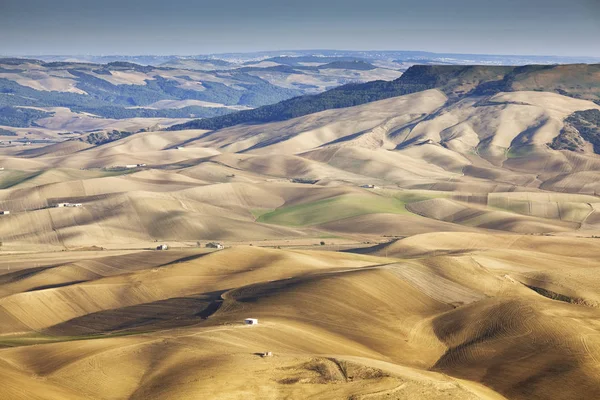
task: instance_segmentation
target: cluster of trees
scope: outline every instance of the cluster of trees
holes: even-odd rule
[[[273,57],[265,59],[264,61],[269,61],[274,62],[280,64],[292,66],[301,66],[306,63],[320,63],[349,62],[354,62],[359,61],[366,62],[364,59],[355,57],[339,56],[321,56],[310,55],[306,56],[285,56]]]
[[[588,110],[575,112],[564,121],[578,130],[582,138],[593,144],[595,154],[600,154],[600,111],[596,109],[592,109]]]
[[[354,60],[352,61],[336,61],[316,67],[318,69],[337,69],[358,70],[372,70],[377,68],[369,63],[364,61]]]
[[[160,109],[138,108],[128,108],[117,106],[101,106],[99,107],[71,107],[72,110],[78,112],[86,112],[106,118],[117,119],[138,118],[208,118],[223,115],[231,112],[231,109],[223,108],[191,106],[175,109]]]
[[[589,109],[591,110],[579,111],[572,114],[565,120],[565,126],[561,132],[549,145],[552,149],[559,150],[583,151],[587,141],[592,144],[595,153],[600,154],[600,111],[595,109]]]
[[[35,120],[51,116],[54,114],[38,110],[10,106],[0,107],[0,125],[19,127],[28,127],[33,125]]]
[[[77,77],[77,82],[76,86],[87,93],[91,97],[101,102],[117,105],[130,106],[141,106],[150,104],[170,97],[156,88],[152,88],[147,85],[115,85],[107,81],[80,70],[74,69],[68,69],[69,73]]]
[[[273,72],[277,72],[290,74],[293,73],[302,73],[302,71],[309,71],[318,72],[319,70],[332,69],[361,70],[372,70],[378,68],[373,65],[365,61],[359,60],[339,60],[330,62],[317,66],[309,66],[297,64],[280,65],[269,67],[244,67],[239,69],[240,72],[250,72],[257,71],[266,72],[264,71]]]
[[[147,65],[142,65],[134,63],[122,61],[114,61],[106,64],[106,69],[124,69],[133,70],[145,73],[150,72],[155,69],[153,66]]]
[[[0,129],[0,136],[18,136],[17,133],[12,131],[1,128]]]
[[[84,139],[79,139],[81,140],[94,145],[99,145],[107,143],[124,138],[133,134],[133,132],[113,130],[112,132],[95,132],[90,134]]]
[[[566,124],[558,136],[555,137],[551,143],[549,143],[549,147],[555,150],[563,150],[578,151],[582,151],[586,143],[580,134],[578,130],[573,127],[572,125]]]

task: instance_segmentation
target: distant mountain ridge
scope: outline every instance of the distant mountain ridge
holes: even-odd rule
[[[295,61],[306,62],[317,61],[322,63],[325,58],[350,59],[361,59],[369,61],[376,59],[385,59],[394,61],[424,64],[451,64],[472,65],[476,64],[495,65],[559,64],[576,63],[595,63],[600,62],[600,58],[596,57],[542,56],[524,55],[504,55],[449,53],[437,53],[425,51],[385,50],[349,50],[319,49],[283,50],[230,53],[216,53],[199,55],[59,55],[20,56],[19,58],[36,58],[46,62],[53,61],[81,62],[100,63],[104,64],[116,61],[126,61],[139,64],[156,66],[168,63],[173,63],[197,60],[211,61],[215,63],[222,62],[230,63],[263,60],[278,60],[286,63]]]
[[[172,126],[169,130],[194,129],[216,130],[240,124],[252,124],[281,121],[330,109],[343,108],[436,88],[442,90],[452,101],[468,95],[490,96],[496,93],[528,90],[553,92],[576,98],[591,100],[600,104],[600,64],[574,64],[572,65],[535,65],[514,67],[504,66],[462,66],[418,65],[410,67],[401,77],[393,81],[376,81],[359,84],[345,85],[320,94],[297,97],[275,104],[207,119],[191,121],[187,123]]]

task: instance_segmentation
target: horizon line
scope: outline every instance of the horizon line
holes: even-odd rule
[[[379,52],[388,53],[421,53],[435,55],[476,56],[501,57],[516,57],[549,58],[584,59],[591,59],[600,60],[600,56],[578,55],[555,55],[547,54],[543,55],[527,54],[508,54],[486,53],[452,52],[438,52],[426,50],[401,50],[389,49],[367,50],[359,50],[337,49],[333,48],[331,49],[290,49],[268,50],[236,51],[231,51],[212,53],[174,53],[170,54],[154,53],[140,53],[136,54],[128,53],[31,53],[0,53],[0,57],[4,58],[11,57],[17,58],[38,57],[61,57],[70,56],[107,57],[142,57],[146,56],[161,57],[201,57],[235,55],[245,55],[265,53],[290,52],[324,52],[375,53]]]

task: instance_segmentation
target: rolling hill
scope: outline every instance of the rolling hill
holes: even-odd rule
[[[52,143],[4,143],[0,148],[0,212],[0,252],[0,373],[7,381],[2,394],[8,398],[87,399],[257,398],[522,400],[600,398],[600,241],[600,156],[596,150],[598,125],[597,65],[561,66],[413,66],[398,80],[349,85],[319,95],[299,97],[273,105],[163,130],[154,127],[131,135],[125,125],[143,122],[128,118],[100,133],[88,133]],[[316,60],[282,60],[276,71],[327,71],[329,63],[351,63],[370,74],[374,60],[322,60],[321,66],[304,65]],[[91,115],[76,122],[69,107],[40,108],[55,115],[36,120],[48,129],[90,124]],[[191,100],[161,99],[153,107],[185,107]],[[278,60],[272,57],[260,67],[246,59],[242,68],[269,70]],[[140,76],[173,70],[144,66]],[[244,325],[245,318],[258,318],[258,325]]]

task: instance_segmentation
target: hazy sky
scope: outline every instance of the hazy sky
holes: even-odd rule
[[[143,0],[0,0],[0,54],[30,55],[43,54],[195,54],[289,49],[418,50],[440,52],[583,56],[600,56],[600,0],[278,0]]]

